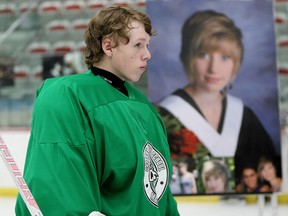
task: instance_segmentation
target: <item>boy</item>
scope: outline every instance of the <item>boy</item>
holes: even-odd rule
[[[89,70],[85,73],[46,80],[38,91],[34,107],[31,135],[27,152],[24,176],[41,210],[45,216],[86,215],[94,211],[107,215],[150,215],[179,215],[176,204],[168,186],[171,170],[170,154],[167,142],[165,128],[159,115],[145,96],[128,82],[136,82],[147,69],[147,62],[151,57],[148,47],[150,37],[155,35],[150,20],[145,14],[128,8],[117,6],[112,6],[104,9],[91,19],[84,36],[86,44],[85,61]],[[29,215],[23,201],[18,197],[16,208],[16,215]]]

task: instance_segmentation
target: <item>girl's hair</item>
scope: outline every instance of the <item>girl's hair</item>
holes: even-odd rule
[[[209,52],[213,51],[218,50],[222,51],[228,55],[231,56],[235,63],[234,72],[238,71],[239,68],[243,59],[243,55],[244,49],[242,41],[242,34],[240,29],[236,26],[232,20],[225,15],[221,13],[211,10],[206,10],[202,11],[199,11],[191,15],[185,22],[182,28],[182,43],[180,57],[187,74],[189,71],[189,67],[191,58],[196,56],[202,52]]]
[[[90,21],[86,30],[84,34],[84,40],[86,44],[84,51],[85,62],[89,70],[95,63],[99,62],[104,54],[101,43],[104,38],[112,38],[115,44],[115,48],[119,43],[120,41],[127,44],[129,41],[128,31],[133,28],[130,25],[132,21],[137,21],[143,23],[145,31],[151,36],[157,35],[156,33],[152,28],[151,21],[149,17],[145,14],[139,11],[129,8],[118,6],[110,6],[98,12]]]
[[[207,187],[207,179],[211,176],[218,176],[222,177],[225,183],[225,188],[227,191],[229,177],[229,173],[228,169],[225,164],[221,161],[219,160],[213,159],[205,162],[204,162],[202,170],[202,181],[205,187]]]

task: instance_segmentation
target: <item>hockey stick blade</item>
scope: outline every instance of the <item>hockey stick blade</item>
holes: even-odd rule
[[[31,215],[32,216],[43,216],[43,215],[32,194],[21,173],[17,165],[8,148],[1,136],[0,137],[0,154],[3,160],[13,179],[19,191],[21,196],[25,203]]]

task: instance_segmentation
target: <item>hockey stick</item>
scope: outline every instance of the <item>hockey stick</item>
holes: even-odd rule
[[[31,215],[32,216],[43,216],[43,215],[36,202],[31,192],[22,175],[17,165],[9,151],[8,147],[7,146],[1,136],[0,137],[0,150],[1,154],[0,154],[3,159],[5,164],[9,171],[19,191],[21,196],[25,203]]]

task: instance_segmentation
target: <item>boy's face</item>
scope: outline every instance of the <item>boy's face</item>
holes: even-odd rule
[[[131,26],[133,27],[128,33],[130,40],[128,44],[125,44],[120,41],[119,46],[112,48],[111,64],[111,72],[113,73],[121,79],[133,82],[137,82],[140,78],[147,68],[147,62],[152,57],[148,49],[148,45],[150,40],[150,36],[145,30],[143,24],[136,21],[132,21]]]

